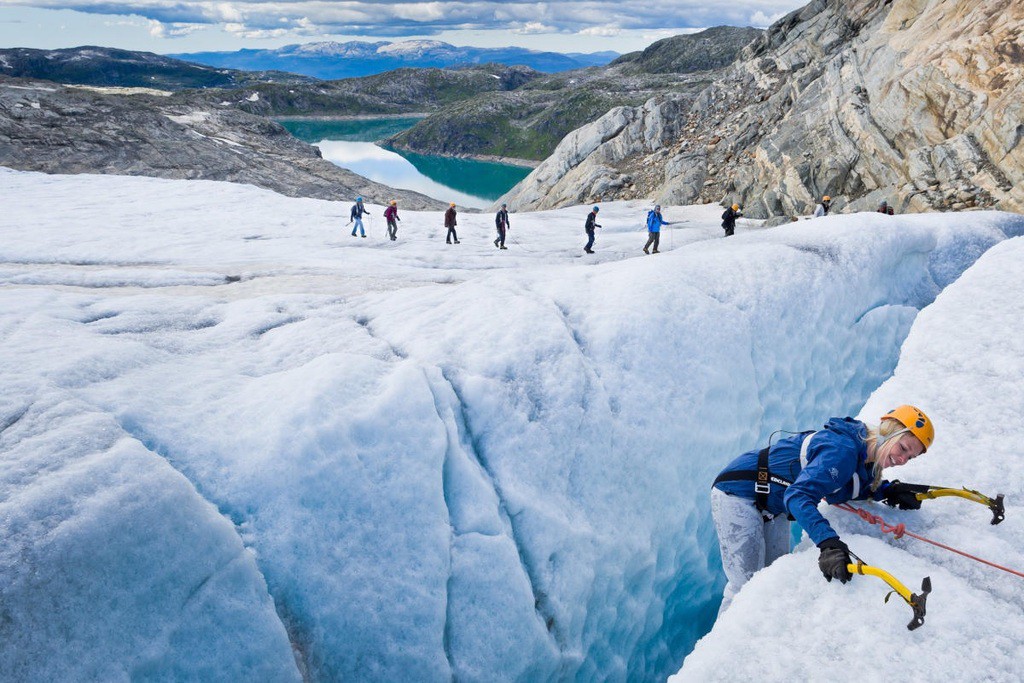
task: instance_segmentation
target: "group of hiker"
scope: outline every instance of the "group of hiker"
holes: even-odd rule
[[[664,219],[659,204],[647,213],[646,224],[648,238],[642,250],[645,254],[659,254],[661,226],[674,224]],[[506,202],[502,204],[495,216],[496,238],[492,241],[496,249],[504,250],[507,233],[510,227],[509,215]],[[583,249],[585,253],[592,254],[596,236],[596,229],[603,227],[596,221],[601,207],[595,205],[585,219],[584,230],[587,240]],[[350,212],[350,223],[354,224],[351,234],[354,238],[358,231],[361,237],[366,237],[362,216],[371,214],[364,206],[362,197],[358,197]],[[455,202],[451,202],[444,215],[444,226],[447,230],[446,237],[446,244],[460,244],[457,234],[457,214]],[[397,240],[399,218],[397,200],[391,199],[384,212],[389,240]],[[722,226],[726,237],[734,235],[737,219],[744,215],[738,203],[734,203],[722,213]],[[831,197],[825,194],[813,213],[815,218],[827,216],[831,209]],[[877,209],[878,213],[894,215],[893,209],[884,199]]]
[[[743,216],[739,203],[735,203],[725,209],[722,215],[722,222],[721,226],[725,232],[726,237],[734,235],[736,223],[736,219]],[[817,204],[812,217],[819,218],[829,215],[832,207],[832,199],[830,195],[823,195],[820,203]],[[890,215],[894,215],[894,209],[888,204],[887,200],[882,200],[875,212]],[[792,218],[794,222],[798,218]]]
[[[349,223],[353,225],[351,236],[356,237],[358,232],[364,239],[366,235],[362,216],[371,214],[364,205],[362,196],[357,198],[350,211],[350,219]],[[503,203],[495,218],[497,237],[494,241],[495,247],[501,249],[506,249],[505,242],[506,234],[510,225],[507,204]],[[398,224],[401,220],[398,214],[397,200],[391,199],[384,211],[383,215],[386,221],[387,233],[390,240],[397,241]],[[456,202],[451,202],[444,215],[444,226],[447,230],[446,237],[446,244],[461,244],[456,232],[457,220]]]

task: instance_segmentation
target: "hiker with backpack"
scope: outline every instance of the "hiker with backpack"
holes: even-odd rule
[[[457,224],[456,217],[456,204],[452,201],[449,207],[445,213],[444,218],[444,226],[447,228],[446,243],[451,245],[453,240],[456,245],[460,243],[455,229]]]
[[[656,205],[653,210],[649,211],[647,217],[648,240],[643,248],[644,254],[659,253],[660,231],[662,225],[670,225],[673,223],[664,220],[661,213],[661,209],[660,205]],[[649,249],[653,244],[653,250]]]
[[[829,214],[831,207],[831,197],[828,195],[824,195],[820,204],[818,204],[815,210],[814,215],[815,218],[827,216]]]
[[[350,214],[350,223],[354,222],[354,226],[350,236],[355,237],[358,228],[362,237],[366,237],[362,219],[362,215],[369,215],[363,204],[363,199],[361,196],[356,198],[356,203],[352,206]]]
[[[506,249],[505,244],[506,233],[510,226],[507,208],[507,204],[502,203],[500,208],[495,217],[495,220],[497,236],[494,242],[495,247],[499,249]]]
[[[739,204],[733,203],[722,215],[722,227],[725,231],[725,236],[731,236],[734,234],[736,219],[743,216]]]
[[[392,241],[397,240],[397,223],[401,220],[398,216],[397,201],[398,200],[392,199],[384,212],[384,216],[387,222],[387,229],[388,235]]]
[[[877,427],[849,418],[831,418],[822,430],[800,433],[770,442],[766,448],[750,450],[729,463],[716,478],[711,491],[711,510],[720,544],[723,568],[728,579],[719,614],[725,611],[740,588],[758,571],[789,551],[790,520],[796,520],[820,550],[818,565],[825,578],[845,583],[852,578],[847,565],[853,563],[848,548],[817,508],[822,497],[830,504],[871,499],[904,509],[920,509],[921,501],[916,497],[922,486],[882,479],[885,468],[902,465],[925,452],[933,444],[934,426],[927,416],[915,406],[903,405],[885,414]]]

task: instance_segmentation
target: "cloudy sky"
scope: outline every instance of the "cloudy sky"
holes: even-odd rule
[[[92,44],[163,53],[279,47],[286,44],[330,40],[395,40],[426,37],[461,45],[492,46],[512,45],[563,52],[628,51],[640,49],[660,38],[720,24],[764,27],[808,0],[731,0],[724,2],[688,0],[560,0],[553,2],[527,2],[518,0],[405,2],[396,0],[135,0],[0,0],[0,47],[56,48]]]

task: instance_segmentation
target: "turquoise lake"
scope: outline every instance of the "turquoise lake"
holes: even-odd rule
[[[284,119],[278,120],[292,135],[319,148],[324,158],[371,180],[398,188],[413,190],[445,202],[453,201],[467,207],[486,208],[526,176],[532,169],[505,164],[425,155],[385,149],[373,143],[412,127],[419,118],[403,117],[383,119],[314,120]]]

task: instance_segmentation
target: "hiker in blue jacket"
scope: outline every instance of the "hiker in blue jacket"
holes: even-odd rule
[[[661,209],[660,205],[656,205],[653,210],[648,212],[647,221],[647,227],[649,235],[647,242],[643,248],[644,254],[659,253],[660,231],[662,225],[671,225],[672,223],[664,220],[661,213]],[[653,250],[648,249],[653,245]]]
[[[902,405],[883,416],[877,428],[851,418],[831,418],[821,431],[801,433],[769,444],[769,448],[752,450],[736,458],[716,477],[711,494],[712,514],[718,535],[727,583],[720,612],[724,612],[740,588],[758,571],[789,551],[790,519],[796,520],[820,550],[819,567],[827,580],[838,579],[844,584],[852,577],[846,566],[852,562],[848,548],[817,508],[822,498],[831,504],[870,499],[907,509],[920,509],[914,485],[882,479],[884,468],[902,465],[926,451],[934,440],[934,426],[917,407]]]

